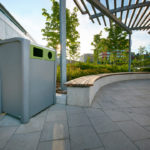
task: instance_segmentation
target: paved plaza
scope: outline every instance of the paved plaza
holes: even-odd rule
[[[28,124],[20,124],[20,121],[10,116],[4,115],[0,115],[0,150],[150,150],[150,80],[134,80],[132,81],[124,81],[108,85],[104,87],[96,94],[95,99],[91,108],[86,108],[62,105],[57,104],[51,107],[32,118]]]

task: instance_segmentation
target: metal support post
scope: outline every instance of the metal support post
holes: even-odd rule
[[[131,47],[132,43],[131,38],[131,34],[129,34],[129,62],[128,66],[129,64],[128,68],[128,72],[131,72]]]
[[[61,54],[60,63],[61,79],[61,89],[63,90],[67,89],[66,88],[64,84],[67,80],[66,73],[66,0],[60,0],[60,40]]]

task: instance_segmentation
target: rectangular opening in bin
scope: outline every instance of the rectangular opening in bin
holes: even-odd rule
[[[43,50],[35,47],[33,49],[33,56],[39,57],[43,57]]]

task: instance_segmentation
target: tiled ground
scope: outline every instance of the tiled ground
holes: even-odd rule
[[[92,108],[85,108],[61,105],[55,105],[49,108],[31,119],[29,123],[24,125],[20,123],[17,119],[7,116],[0,115],[0,150],[150,150],[150,80],[137,80],[133,81],[128,81],[120,82],[106,86],[99,91],[96,96]]]

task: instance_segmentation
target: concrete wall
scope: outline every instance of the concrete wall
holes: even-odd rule
[[[15,37],[22,37],[30,40],[30,41],[34,42],[34,40],[28,35],[24,35],[26,34],[22,32],[13,22],[0,11],[0,38],[1,40]]]

